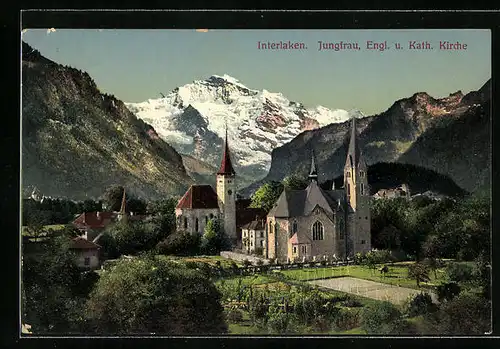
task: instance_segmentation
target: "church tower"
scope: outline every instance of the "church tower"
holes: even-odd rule
[[[347,212],[347,255],[352,256],[359,252],[363,253],[371,250],[371,233],[370,196],[367,178],[367,167],[360,150],[357,139],[356,119],[353,116],[350,141],[344,171],[344,188],[346,193],[348,209]]]
[[[227,132],[227,125],[226,127],[226,133],[225,137],[224,150],[220,167],[217,173],[217,181],[216,188],[220,208],[224,222],[224,230],[226,235],[234,245],[236,242],[237,237],[236,230],[236,196],[235,173],[232,164],[229,150]]]

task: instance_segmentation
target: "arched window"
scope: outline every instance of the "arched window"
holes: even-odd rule
[[[199,228],[199,220],[197,217],[195,220],[195,231],[198,232]]]
[[[351,173],[348,171],[346,174],[348,179],[349,178],[351,177]]]
[[[205,216],[205,224],[208,224],[208,220],[209,220],[208,216]]]
[[[184,217],[184,222],[183,223],[184,229],[187,229],[188,223],[187,217]]]
[[[209,215],[210,219],[213,219],[214,217],[214,215],[212,213]]]
[[[277,235],[279,227],[278,222],[275,222],[274,229],[274,231]]]
[[[292,226],[292,234],[293,234],[297,233],[298,227],[297,221],[293,221]]]
[[[321,222],[317,221],[313,224],[312,230],[313,240],[322,240],[324,239],[324,235],[323,226]]]
[[[364,195],[364,185],[365,184],[361,183],[360,192],[361,195]]]

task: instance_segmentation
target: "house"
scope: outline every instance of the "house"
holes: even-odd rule
[[[408,185],[403,183],[400,187],[388,189],[381,189],[376,193],[373,196],[374,199],[392,199],[401,197],[404,198],[410,199],[410,190]]]
[[[266,258],[275,259],[281,262],[301,260],[315,260],[319,258],[338,256],[345,258],[359,252],[368,252],[371,248],[369,190],[366,173],[367,167],[357,143],[357,133],[355,120],[353,117],[351,135],[347,157],[344,169],[344,187],[340,189],[323,190],[318,184],[318,174],[313,154],[309,176],[310,183],[305,190],[284,190],[270,211],[267,215],[266,223],[267,239]]]
[[[248,253],[252,253],[258,250],[265,251],[266,245],[265,219],[257,219],[253,221],[246,224],[242,227],[242,243],[244,251]]]
[[[127,220],[132,221],[145,219],[146,215],[134,215],[134,213],[126,211],[126,195],[124,189],[120,212],[85,212],[78,215],[72,223],[73,226],[80,231],[82,237],[90,241],[92,241],[110,225],[121,220]]]
[[[86,239],[82,237],[77,237],[71,240],[69,248],[76,256],[76,263],[79,268],[91,270],[98,269],[100,266],[100,258],[99,254],[100,246],[93,242]]]

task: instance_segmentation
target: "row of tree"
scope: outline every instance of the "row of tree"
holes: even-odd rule
[[[395,250],[401,250],[414,259],[419,260],[425,257],[440,258],[449,258],[465,260],[472,260],[482,254],[489,254],[490,244],[490,205],[489,198],[470,196],[458,201],[447,199],[436,201],[423,197],[407,200],[401,198],[389,200],[372,200],[372,243],[373,247]]]
[[[89,199],[82,201],[77,201],[61,198],[49,198],[45,197],[40,201],[36,201],[32,199],[24,199],[22,207],[22,218],[24,226],[36,224],[42,225],[61,224],[66,224],[74,219],[75,215],[83,212],[110,211],[120,211],[123,195],[124,187],[119,185],[112,185],[106,189],[102,196],[98,200]],[[126,208],[127,212],[133,212],[136,214],[153,214],[157,209],[158,201],[147,201],[137,197],[132,193],[126,193]],[[159,200],[161,206],[162,200]]]

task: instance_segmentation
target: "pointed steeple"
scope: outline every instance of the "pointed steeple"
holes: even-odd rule
[[[126,213],[126,196],[125,189],[124,187],[123,193],[122,202],[121,202],[120,215],[123,215],[123,217]]]
[[[360,158],[360,152],[357,140],[356,118],[353,115],[352,120],[352,125],[350,141],[348,150],[347,159],[348,160],[346,160],[350,167],[355,167],[358,165]]]
[[[311,166],[309,176],[308,176],[310,181],[315,181],[317,182],[318,177],[317,170],[315,162],[314,151],[312,152],[311,161]]]
[[[224,150],[220,167],[217,173],[217,175],[234,175],[235,173],[234,169],[233,168],[230,156],[229,148],[228,144],[227,127],[227,120],[226,122],[225,139]]]

